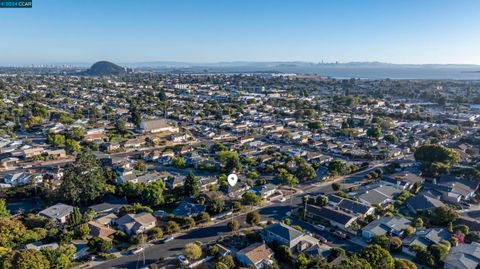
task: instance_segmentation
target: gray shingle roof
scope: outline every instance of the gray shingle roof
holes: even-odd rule
[[[303,235],[303,233],[291,227],[281,223],[275,223],[265,228],[265,230],[266,230],[283,238],[289,241],[291,241]]]

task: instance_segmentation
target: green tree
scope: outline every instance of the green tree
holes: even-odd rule
[[[404,259],[397,259],[399,258],[395,259],[395,269],[417,269],[417,268],[416,264],[408,260]]]
[[[382,135],[381,128],[377,126],[374,126],[370,127],[367,131],[367,135],[370,137],[378,138]]]
[[[419,217],[417,218],[416,218],[414,222],[415,228],[419,229],[423,227],[424,223],[423,219]]]
[[[398,251],[400,250],[402,246],[402,242],[401,238],[394,236],[390,238],[389,239],[389,245],[390,251],[394,251],[392,252]]]
[[[219,262],[223,263],[224,264],[230,269],[234,269],[236,266],[236,265],[232,256],[228,255],[224,256],[219,258]]]
[[[119,134],[123,134],[127,133],[127,131],[126,122],[122,119],[118,120],[115,124],[115,129]]]
[[[92,237],[88,242],[89,251],[92,253],[96,253],[97,254],[101,253],[105,253],[109,252],[112,248],[112,244],[111,242],[98,237]]]
[[[277,251],[276,254],[279,260],[286,262],[290,262],[291,260],[292,255],[290,250],[288,246],[284,245],[280,245],[282,246],[279,246]]]
[[[65,144],[65,136],[60,134],[51,133],[47,135],[47,141],[46,139],[47,144],[54,145],[52,146],[57,146],[57,147]]]
[[[52,265],[54,265],[53,268],[58,269],[68,269],[72,267],[73,257],[73,256],[76,251],[76,249],[74,245],[68,244],[64,244],[59,246],[59,247],[55,249],[49,248],[42,248],[41,251],[42,253],[50,263]]]
[[[328,166],[328,171],[329,175],[333,176],[342,175],[346,174],[348,169],[347,165],[343,161],[339,160],[334,160],[330,162]]]
[[[202,250],[200,246],[198,244],[194,243],[190,243],[186,244],[182,252],[185,257],[190,260],[194,260],[199,259],[202,255]]]
[[[0,199],[0,219],[4,218],[8,218],[10,215],[10,213],[6,206],[6,203],[4,199]]]
[[[334,268],[331,269],[373,269],[373,267],[364,259],[359,258],[355,256],[352,256],[344,260],[339,264],[332,267]]]
[[[23,243],[25,234],[27,230],[23,223],[17,219],[2,218],[4,219],[0,219],[0,246],[7,248],[12,248]]]
[[[313,132],[315,132],[319,130],[323,127],[323,123],[319,121],[311,121],[310,123],[309,121],[307,125],[309,129]]]
[[[340,183],[334,182],[336,183],[332,183],[332,189],[335,191],[339,191],[341,189],[342,185]]]
[[[385,235],[376,235],[372,237],[372,241],[371,242],[372,244],[376,244],[380,246],[385,249],[388,248],[389,244],[389,238]]]
[[[194,197],[198,196],[199,192],[198,179],[190,172],[185,179],[184,186],[184,194],[185,196]]]
[[[241,170],[241,164],[239,156],[237,152],[231,151],[219,151],[221,152],[217,152],[217,158],[221,164],[224,168],[224,171],[228,173],[235,171],[237,172]]]
[[[328,197],[324,195],[318,195],[315,200],[315,204],[319,206],[323,206],[327,205],[328,201]]]
[[[246,192],[242,197],[242,203],[245,205],[255,206],[260,204],[261,200],[261,197],[256,194],[252,192]]]
[[[75,233],[77,238],[84,240],[85,240],[90,233],[90,229],[87,223],[83,223],[76,227]]]
[[[199,222],[203,222],[202,223],[210,221],[211,219],[210,215],[206,212],[202,212],[197,216],[197,220],[198,218]]]
[[[172,160],[172,165],[177,168],[181,168],[185,167],[186,163],[184,158],[182,157],[177,157],[173,159]]]
[[[81,149],[80,143],[72,139],[67,139],[65,142],[65,146],[67,151],[71,153],[74,152],[79,152]]]
[[[359,253],[359,257],[366,260],[372,267],[373,268],[392,269],[394,266],[394,260],[388,251],[384,249],[381,246],[373,244],[375,245],[370,245],[366,247]]]
[[[398,142],[399,141],[398,137],[393,134],[388,134],[384,136],[384,139],[388,142],[392,143],[393,144]]]
[[[297,258],[294,265],[295,269],[308,269],[309,261],[304,254],[305,253],[300,253],[297,257]]]
[[[256,211],[251,211],[253,212],[249,212],[246,217],[246,222],[253,226],[258,224],[259,223],[261,219],[261,215]]]
[[[240,227],[240,225],[238,221],[234,220],[230,221],[227,225],[228,228],[232,231],[237,231]]]
[[[89,149],[83,149],[77,157],[76,161],[65,170],[65,174],[61,185],[60,186],[58,193],[62,199],[70,204],[86,204],[103,195],[106,190],[106,184],[102,167],[94,154]]]
[[[434,221],[439,224],[445,225],[449,223],[454,222],[459,218],[459,214],[452,208],[448,206],[441,206],[443,207],[439,207],[435,208]]]
[[[141,161],[136,161],[134,164],[134,169],[135,169],[139,171],[143,172],[147,170],[147,166],[146,166],[145,162]]]
[[[164,203],[164,197],[163,193],[165,189],[165,184],[163,180],[157,180],[147,185],[146,185],[141,192],[144,200],[149,205],[154,207],[160,205]]]
[[[211,257],[217,256],[220,250],[218,246],[216,245],[212,245],[210,246],[209,246],[207,250],[207,255],[209,256],[213,256]]]
[[[172,234],[180,232],[180,226],[174,221],[168,221],[166,225],[166,233],[168,234]]]
[[[221,262],[216,262],[214,268],[215,269],[229,269],[229,267],[223,263]]]
[[[78,207],[74,207],[72,214],[70,216],[70,222],[72,226],[75,226],[81,223],[82,219],[82,215],[79,208]]]
[[[153,227],[152,229],[148,230],[147,234],[149,239],[159,239],[163,237],[163,232],[161,228],[159,227]]]
[[[215,193],[211,196],[211,197],[210,201],[209,201],[207,209],[209,213],[213,214],[217,214],[223,211],[225,205],[224,201],[220,195],[221,194]]]
[[[7,269],[50,269],[51,265],[47,258],[39,251],[34,249],[28,249],[22,250],[13,251],[4,256],[0,261],[0,268]]]

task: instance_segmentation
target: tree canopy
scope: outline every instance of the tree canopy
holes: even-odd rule
[[[62,199],[70,204],[80,205],[81,204],[88,204],[104,194],[107,187],[103,169],[95,155],[88,149],[83,149],[77,157],[76,161],[65,170],[65,174],[61,185],[59,189],[58,193]]]

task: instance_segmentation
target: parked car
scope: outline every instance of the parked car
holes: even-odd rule
[[[175,239],[173,238],[175,237],[171,236],[166,238],[163,240],[163,243],[166,243]]]
[[[130,250],[130,254],[134,254],[132,255],[138,254],[144,251],[144,248],[142,247],[137,247],[137,248]]]
[[[315,228],[321,231],[323,231],[327,228],[326,227],[320,224],[318,224],[314,226]]]
[[[320,241],[320,242],[325,244],[328,243],[328,240],[324,237],[318,234],[314,234],[314,237]]]
[[[345,233],[341,231],[337,230],[336,230],[332,233],[339,238],[344,239],[348,239],[348,235]]]
[[[288,200],[284,197],[278,200],[280,203],[286,202],[284,201]]]

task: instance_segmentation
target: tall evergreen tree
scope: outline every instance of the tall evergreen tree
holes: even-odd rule
[[[190,172],[187,176],[185,180],[184,187],[184,192],[185,196],[196,196],[199,194],[199,190],[198,181],[196,177]]]
[[[67,203],[76,205],[88,203],[103,195],[106,189],[106,181],[104,175],[103,169],[95,155],[88,149],[83,149],[77,157],[76,161],[65,170],[65,175],[62,183],[59,189],[59,196]]]

